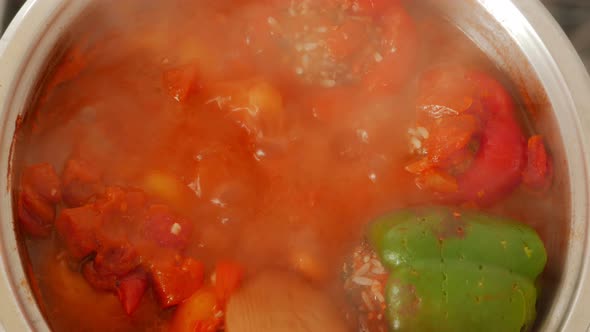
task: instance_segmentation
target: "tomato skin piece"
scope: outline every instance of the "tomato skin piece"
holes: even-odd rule
[[[146,273],[142,269],[129,274],[118,281],[117,291],[117,295],[121,303],[126,314],[130,317],[136,311],[148,286],[148,281]]]
[[[551,185],[553,173],[553,164],[548,154],[541,135],[535,135],[530,137],[527,144],[527,164],[523,172],[523,185],[534,191],[542,192],[548,189]]]
[[[171,260],[157,259],[150,264],[150,269],[154,292],[161,306],[165,308],[178,304],[190,297],[196,291],[203,285],[204,266],[199,262],[191,258],[182,258],[178,257]]]
[[[241,265],[235,262],[229,261],[222,261],[217,263],[215,270],[215,291],[217,296],[218,302],[224,305],[232,294],[238,289],[244,277],[245,272]]]

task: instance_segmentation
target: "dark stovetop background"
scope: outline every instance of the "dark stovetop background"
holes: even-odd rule
[[[590,69],[590,0],[541,0],[546,6],[560,24],[578,51],[587,68]],[[10,20],[25,0],[0,0],[0,6],[6,6],[3,11],[1,7],[0,14],[4,11],[4,17],[0,17],[0,32],[4,30]],[[452,0],[456,2],[461,0]]]
[[[543,1],[549,10],[562,27],[570,39],[580,55],[587,69],[590,70],[590,0],[545,0]]]

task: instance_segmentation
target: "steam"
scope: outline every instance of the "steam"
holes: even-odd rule
[[[434,198],[418,190],[403,168],[408,159],[409,129],[416,149],[421,147],[420,137],[427,138],[428,132],[414,126],[416,79],[420,72],[432,66],[450,62],[485,68],[493,67],[482,53],[453,26],[415,4],[409,8],[417,25],[422,47],[416,69],[396,94],[370,95],[357,88],[363,81],[352,76],[350,61],[331,58],[321,38],[334,28],[321,24],[312,27],[293,40],[277,37],[288,23],[309,9],[304,1],[286,10],[284,18],[268,13],[262,1],[151,0],[99,1],[71,30],[66,56],[58,68],[65,68],[69,58],[80,62],[65,80],[54,86],[47,86],[47,99],[36,105],[40,130],[32,133],[30,143],[22,149],[30,162],[50,161],[60,171],[66,159],[73,156],[91,161],[104,171],[104,180],[114,185],[142,186],[146,173],[154,171],[164,175],[163,187],[184,187],[176,197],[182,197],[186,214],[214,235],[199,234],[199,246],[215,247],[223,236],[225,246],[214,255],[230,248],[248,253],[251,265],[283,255],[314,277],[323,264],[335,264],[333,257],[344,260],[354,241],[358,241],[367,221],[383,212],[402,206],[432,203]],[[248,135],[256,125],[264,127],[275,118],[260,120],[263,108],[237,115],[227,111],[227,104],[239,111],[240,98],[215,92],[220,83],[238,84],[250,80],[260,80],[282,94],[281,133],[277,135],[268,131],[254,137]],[[517,214],[525,206],[535,217],[515,215],[534,225],[542,233],[553,259],[558,260],[563,250],[563,202],[551,196],[542,207],[525,193],[518,192],[508,203],[497,209],[500,214]],[[170,97],[162,81],[163,72],[189,64],[198,67],[197,84],[185,102],[180,96]],[[206,194],[214,191],[203,176],[203,158],[211,158],[212,188],[227,188],[218,197],[233,199],[232,204]],[[243,230],[236,243],[229,243],[223,232],[237,233],[232,227]],[[386,54],[370,52],[369,57],[375,64],[385,61]],[[432,112],[444,113],[450,111],[433,105]],[[243,98],[250,104],[254,98]]]

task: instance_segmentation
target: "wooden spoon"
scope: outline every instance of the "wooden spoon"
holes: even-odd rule
[[[275,271],[267,271],[259,274],[244,285],[241,290],[231,297],[227,306],[226,315],[226,332],[347,332],[346,326],[335,307],[326,296],[301,279],[290,273]]]

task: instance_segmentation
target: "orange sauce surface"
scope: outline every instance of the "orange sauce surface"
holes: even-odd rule
[[[472,43],[448,23],[414,5],[407,5],[408,18],[394,11],[389,18],[328,9],[320,15],[308,14],[299,2],[229,0],[213,1],[125,1],[103,1],[86,14],[68,35],[66,51],[44,86],[26,125],[18,155],[24,166],[47,161],[61,174],[69,159],[86,160],[100,175],[101,184],[143,191],[154,204],[163,204],[193,227],[182,254],[204,263],[206,279],[219,259],[233,259],[243,265],[248,274],[270,266],[298,271],[328,292],[336,303],[346,303],[339,287],[341,267],[353,248],[362,239],[365,226],[371,219],[396,208],[437,202],[435,195],[419,189],[405,167],[412,158],[407,130],[414,126],[418,75],[429,67],[450,62],[494,73],[493,67]],[[48,321],[56,331],[165,330],[175,308],[161,309],[149,290],[132,317],[125,315],[115,294],[91,288],[64,252],[64,241],[53,232],[47,239],[27,239],[26,243]],[[492,207],[492,211],[516,217],[536,228],[549,250],[549,280],[555,275],[561,258],[564,213],[559,192],[536,197],[520,189]],[[397,59],[389,59],[380,41],[385,38],[395,41]],[[389,62],[389,68],[377,66]]]

